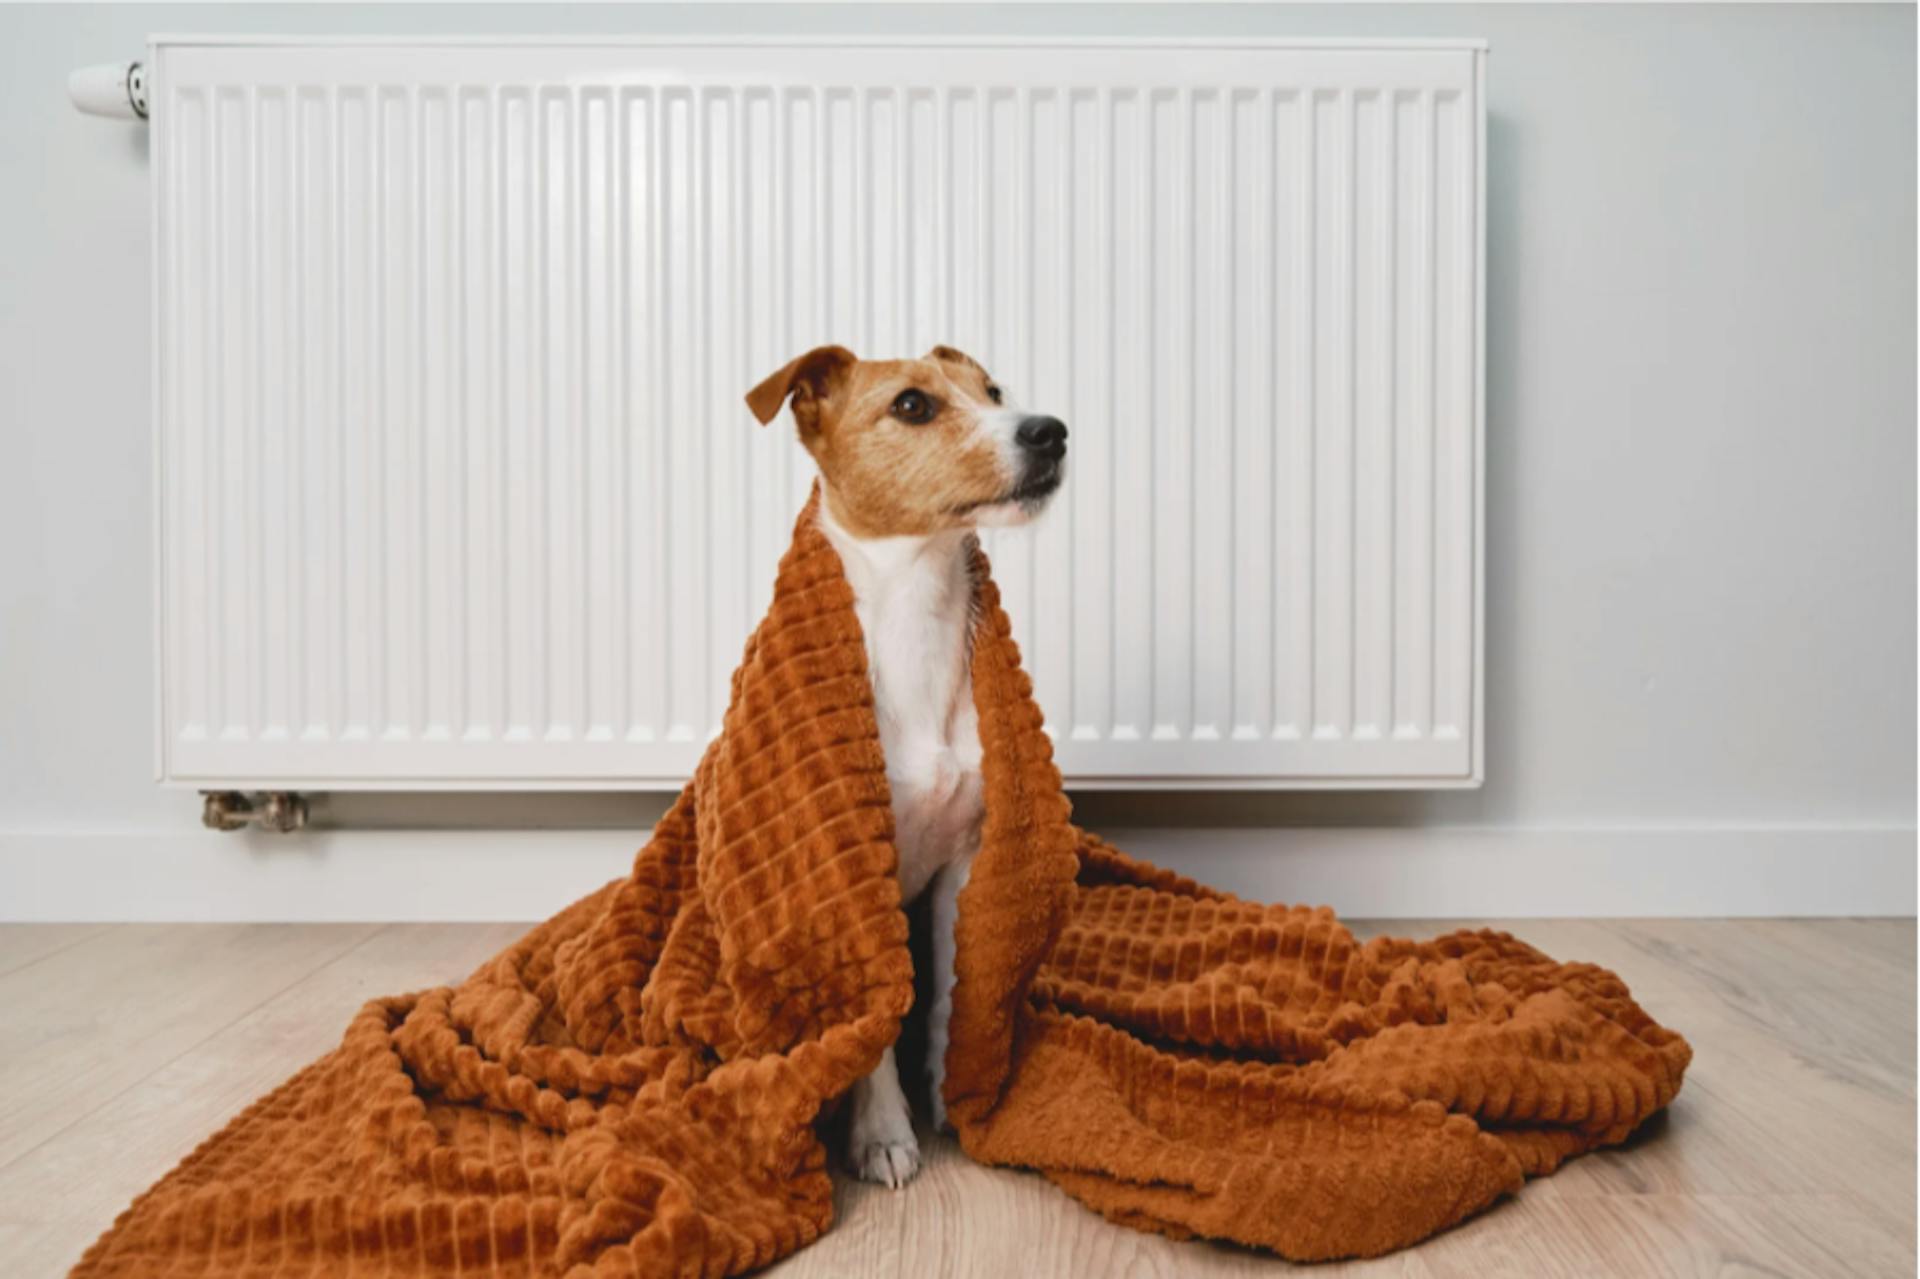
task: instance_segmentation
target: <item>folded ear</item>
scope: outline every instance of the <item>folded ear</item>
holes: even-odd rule
[[[830,398],[857,358],[850,350],[835,344],[815,348],[797,357],[749,391],[745,397],[747,405],[761,424],[770,424],[790,395],[794,397],[796,416],[803,427],[810,426],[815,402]]]
[[[953,347],[944,345],[936,345],[928,352],[928,358],[935,360],[958,364],[969,367],[984,373],[985,369],[979,362],[969,355]]]

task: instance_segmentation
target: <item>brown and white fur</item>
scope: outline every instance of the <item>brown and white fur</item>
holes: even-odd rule
[[[1021,412],[975,359],[941,346],[919,359],[870,361],[831,345],[802,354],[751,391],[746,402],[764,425],[790,400],[801,442],[819,466],[822,481],[821,528],[842,560],[864,636],[894,815],[902,901],[912,902],[931,886],[932,999],[927,1010],[928,1080],[936,1127],[944,1123],[941,1089],[953,979],[953,934],[958,897],[978,848],[983,811],[979,743],[970,677],[971,557],[976,528],[1024,523],[1041,510],[1063,479],[1066,429],[1057,419]],[[898,1188],[917,1173],[921,1158],[892,1048],[851,1096],[849,1165],[865,1179]]]

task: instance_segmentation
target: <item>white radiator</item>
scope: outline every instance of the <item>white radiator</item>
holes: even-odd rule
[[[1074,430],[1068,487],[1037,532],[994,536],[989,545],[1066,774],[1078,785],[1459,786],[1480,778],[1484,52],[1473,44],[879,44],[156,40],[148,62],[154,168],[160,777],[199,788],[608,788],[679,783],[717,726],[732,669],[812,474],[787,425],[758,429],[740,395],[793,352],[831,340],[880,357],[955,343]]]

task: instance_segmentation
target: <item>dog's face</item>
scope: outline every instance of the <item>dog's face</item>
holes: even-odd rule
[[[801,441],[819,466],[834,516],[850,533],[862,538],[928,534],[949,529],[1023,523],[1042,510],[1063,479],[1067,429],[1058,419],[1021,412],[977,360],[942,345],[917,360],[861,361],[845,348],[827,345],[801,355],[749,392],[746,403],[765,425],[790,398]]]

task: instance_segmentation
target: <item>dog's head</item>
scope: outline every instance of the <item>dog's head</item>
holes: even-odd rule
[[[1024,413],[976,360],[950,347],[937,346],[921,359],[863,361],[841,346],[822,346],[799,356],[747,393],[746,402],[762,424],[770,422],[790,399],[801,442],[818,464],[835,519],[857,537],[924,535],[948,529],[1023,523],[1042,510],[1063,479],[1067,429],[1057,418]]]

